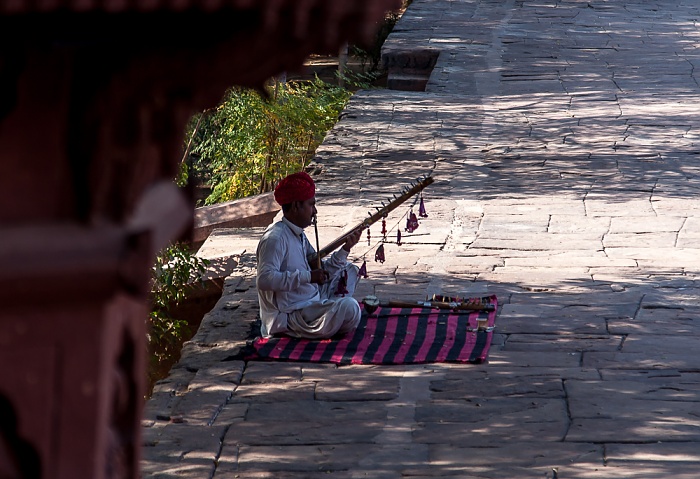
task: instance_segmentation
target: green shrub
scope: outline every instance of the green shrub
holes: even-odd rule
[[[151,309],[148,320],[148,347],[151,354],[151,361],[157,362],[170,357],[178,351],[184,335],[188,333],[186,321],[176,319],[170,316],[168,309],[184,300],[188,291],[195,285],[201,285],[203,275],[209,262],[192,254],[185,245],[174,243],[160,251],[152,268]]]
[[[295,81],[275,84],[265,89],[265,95],[255,90],[236,87],[230,89],[216,109],[193,117],[190,124],[188,138],[192,137],[189,164],[185,174],[192,175],[194,180],[208,185],[212,191],[204,203],[209,205],[271,191],[277,181],[288,174],[302,170],[310,161],[317,147],[334,124],[351,95],[349,91],[316,78],[312,81]]]

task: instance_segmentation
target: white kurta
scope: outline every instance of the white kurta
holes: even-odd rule
[[[323,262],[323,267],[331,276],[331,281],[321,287],[311,282],[311,269],[306,258],[315,251],[301,229],[283,218],[268,227],[258,244],[257,253],[257,285],[260,309],[262,337],[268,337],[280,333],[303,337],[319,338],[347,332],[357,326],[360,316],[359,304],[352,297],[358,277],[358,268],[347,261],[348,254],[342,247]],[[340,276],[346,270],[348,274],[347,286],[348,294],[344,297],[334,296]]]

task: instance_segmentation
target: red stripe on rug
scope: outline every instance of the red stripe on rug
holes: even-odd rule
[[[443,362],[447,356],[455,340],[459,317],[458,315],[454,314],[450,314],[447,319],[448,322],[447,327],[446,338],[444,343],[439,351],[435,360],[437,362]]]
[[[376,331],[377,321],[367,321],[366,328],[362,339],[358,345],[356,350],[351,360],[351,364],[363,364],[364,356],[369,346],[374,338],[374,332]]]
[[[309,341],[301,340],[299,342],[294,349],[289,355],[288,359],[293,360],[298,360],[302,354],[307,345],[308,345]]]
[[[350,342],[352,335],[348,335],[339,341],[337,346],[334,352],[329,361],[333,363],[339,363],[342,359],[344,355],[346,349]]]
[[[325,339],[318,344],[311,358],[311,361],[314,362],[320,361],[323,354],[328,345],[332,341],[329,339]]]
[[[477,319],[479,315],[479,312],[474,312],[469,315],[468,325],[474,331],[467,331],[466,336],[465,342],[459,356],[461,358],[461,362],[468,362],[469,359],[476,343],[477,334],[476,330],[478,324]]]
[[[287,345],[292,339],[293,338],[288,337],[284,337],[280,338],[276,345],[273,348],[274,351],[277,351],[275,355],[275,357],[280,357],[282,352],[284,351]],[[271,354],[269,355],[272,355],[272,351]]]
[[[480,312],[477,311],[470,313],[468,319],[468,324],[469,328],[476,330],[478,327],[478,321],[479,313]]]
[[[383,360],[393,342],[396,333],[398,322],[398,316],[401,312],[401,308],[392,308],[387,319],[387,325],[384,338],[372,360],[373,363],[381,363]]]
[[[405,357],[413,342],[415,338],[416,327],[418,323],[418,316],[422,309],[421,307],[412,309],[409,317],[405,336],[404,341],[396,355],[393,362],[397,364],[402,364]],[[409,333],[411,333],[412,338],[409,338]]]
[[[435,338],[437,325],[438,313],[437,311],[429,314],[426,320],[426,333],[421,346],[413,361],[419,363],[424,362],[431,347]]]

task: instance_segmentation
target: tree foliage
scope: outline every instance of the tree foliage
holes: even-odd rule
[[[266,88],[264,94],[254,90],[237,87],[230,88],[217,108],[192,118],[188,137],[192,137],[188,174],[209,185],[212,191],[204,203],[209,205],[270,191],[278,180],[307,166],[327,131],[331,129],[351,95],[350,91],[317,79],[310,81],[276,82]]]

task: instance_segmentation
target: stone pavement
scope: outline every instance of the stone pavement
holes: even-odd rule
[[[404,234],[405,245],[387,244],[385,264],[373,262],[373,248],[362,241],[353,251],[358,265],[366,253],[370,278],[362,283],[355,297],[373,293],[382,298],[422,298],[433,292],[468,295],[497,294],[500,304],[489,362],[481,365],[436,364],[382,367],[250,362],[235,359],[255,325],[254,251],[261,229],[219,230],[203,245],[202,256],[235,256],[239,266],[227,281],[223,296],[148,403],[144,423],[143,476],[149,478],[499,478],[696,478],[700,476],[700,312],[698,276],[700,269],[700,117],[698,108],[700,55],[700,4],[694,1],[548,0],[414,0],[384,47],[396,51],[440,51],[425,92],[378,90],[358,92],[317,153],[320,238],[322,246],[365,217],[367,211],[425,173],[437,179],[424,193],[429,216],[413,235]],[[407,211],[400,207],[386,223],[393,228]]]

